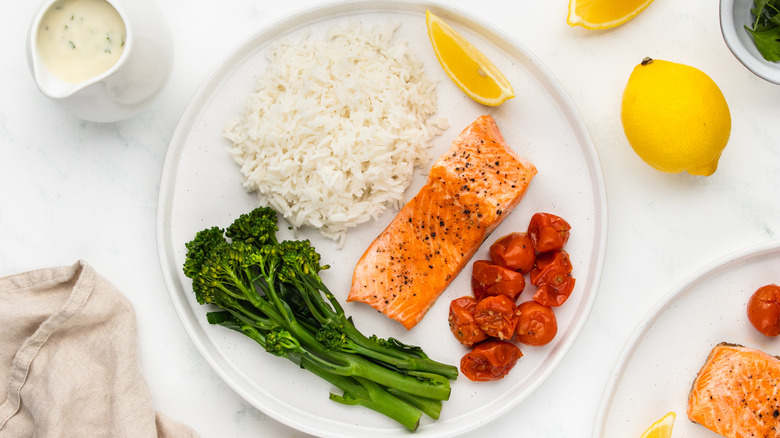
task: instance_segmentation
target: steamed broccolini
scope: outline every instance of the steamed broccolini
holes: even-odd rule
[[[365,336],[356,328],[339,303],[320,278],[319,272],[328,267],[320,265],[320,256],[307,240],[278,242],[276,235],[278,229],[276,212],[272,208],[261,207],[241,216],[225,229],[213,227],[202,230],[186,245],[187,253],[182,272],[192,280],[192,288],[198,303],[218,306],[221,310],[207,313],[208,321],[240,332],[254,340],[275,356],[284,357],[329,382],[343,391],[342,395],[330,394],[331,400],[350,405],[361,405],[386,415],[411,430],[415,430],[423,413],[435,419],[439,416],[442,401],[450,397],[450,380],[457,378],[458,368],[432,360],[418,347],[406,345],[397,340]]]

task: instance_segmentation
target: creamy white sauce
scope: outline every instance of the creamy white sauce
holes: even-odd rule
[[[122,19],[115,9],[105,0],[58,0],[46,11],[39,26],[37,37],[37,50],[45,66],[57,77],[67,82],[78,83],[96,76],[110,69],[120,58],[125,46],[126,30]]]

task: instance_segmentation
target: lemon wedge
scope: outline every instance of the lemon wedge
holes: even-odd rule
[[[426,9],[426,23],[429,37],[436,56],[446,73],[455,83],[459,88],[476,101],[485,105],[496,106],[515,96],[514,92],[509,82],[494,64],[482,53],[468,41],[437,16]]]
[[[641,436],[641,438],[671,438],[673,426],[676,418],[675,412],[669,412],[650,426]]]
[[[570,0],[568,12],[567,23],[572,26],[581,26],[587,29],[606,29],[618,26],[632,19],[650,5],[653,0]]]

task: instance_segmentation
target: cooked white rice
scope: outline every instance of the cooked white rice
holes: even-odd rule
[[[446,120],[430,118],[437,110],[436,83],[424,74],[422,62],[414,57],[405,42],[392,40],[398,24],[390,23],[370,27],[358,22],[345,27],[331,27],[320,40],[308,35],[297,41],[281,41],[268,48],[269,65],[258,77],[255,92],[249,96],[242,114],[225,125],[223,135],[233,143],[230,153],[242,171],[246,191],[258,193],[261,204],[274,207],[294,229],[304,226],[318,228],[323,235],[342,242],[348,229],[380,215],[388,205],[398,208],[404,204],[404,192],[412,180],[414,167],[423,167],[428,161],[429,141],[447,127]]]

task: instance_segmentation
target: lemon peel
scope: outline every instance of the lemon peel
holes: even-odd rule
[[[702,71],[687,65],[667,61],[645,58],[631,73],[622,97],[621,110],[621,122],[628,141],[635,152],[648,164],[660,171],[671,173],[687,172],[693,175],[709,176],[716,171],[720,157],[729,140],[731,129],[731,117],[726,100],[716,83]]]
[[[581,26],[587,29],[595,30],[612,28],[625,23],[635,17],[641,12],[647,8],[653,0],[570,0],[567,19],[567,23],[571,26]]]
[[[642,434],[640,438],[670,438],[672,433],[673,427],[676,417],[676,412],[669,412],[655,422]]]
[[[426,9],[426,24],[429,38],[436,56],[446,73],[460,89],[476,101],[485,105],[496,106],[515,96],[512,86],[496,66],[481,52],[455,30],[437,16]]]

